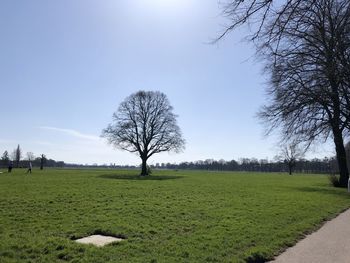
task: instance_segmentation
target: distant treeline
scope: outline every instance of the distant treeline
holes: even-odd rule
[[[178,164],[172,163],[158,163],[155,165],[149,165],[153,169],[170,169],[174,170],[178,169],[191,170],[227,171],[239,171],[262,172],[288,172],[288,163],[281,161],[271,161],[264,159],[259,160],[255,158],[242,158],[238,161],[234,160],[229,161],[210,159],[191,162],[183,162]],[[310,160],[304,159],[297,161],[293,171],[299,173],[338,173],[338,168],[336,158],[328,158],[326,157],[322,159],[315,158]],[[139,169],[140,166],[127,165],[105,164],[100,165],[98,164],[80,164],[66,163],[63,161],[58,161],[44,158],[44,167],[61,168],[98,168],[121,169]],[[12,162],[16,168],[17,166],[13,160],[1,158],[0,161],[0,168],[8,167],[10,161]],[[40,167],[42,160],[41,156],[31,160],[33,167]],[[20,160],[17,167],[26,168],[29,164],[29,159],[24,160]]]
[[[45,163],[44,166],[47,167],[61,168],[65,167],[65,163],[62,161],[56,161],[52,159],[45,159]],[[20,160],[18,164],[18,168],[27,168],[29,165],[29,161],[30,160]],[[33,167],[40,167],[41,163],[41,158],[39,157],[32,160],[30,162],[31,162]],[[0,167],[5,168],[7,168],[9,164],[11,161],[7,160],[0,160]],[[12,161],[14,168],[16,168],[15,162]]]
[[[96,164],[79,164],[69,163],[65,163],[64,166],[66,168],[85,168],[100,169],[104,168],[115,169],[139,169],[140,166],[129,165],[125,165],[107,164],[100,164],[102,165]]]
[[[188,162],[184,162],[177,164],[166,163],[158,164],[151,166],[152,168],[161,169],[184,169],[199,170],[222,171],[240,171],[263,172],[288,172],[288,164],[282,161],[275,161],[275,162],[264,159],[260,160],[253,158],[243,158],[238,161],[233,160],[229,161],[208,159],[203,161]],[[294,172],[305,173],[337,173],[338,171],[337,162],[335,158],[329,158],[319,159],[315,158],[310,160],[303,159],[296,162],[296,166],[293,170]]]
[[[262,172],[288,172],[288,164],[283,161],[271,161],[264,159],[259,160],[255,158],[243,158],[238,161],[234,160],[229,161],[208,159],[206,160],[201,160],[193,162],[183,162],[178,164],[170,163],[158,163],[154,165],[150,165],[151,169],[169,169],[176,170],[180,169],[185,170],[198,170],[221,171],[239,171]],[[297,161],[294,169],[293,167],[293,172],[302,173],[337,173],[338,171],[337,162],[335,158],[329,158],[319,159],[315,158],[310,160],[304,159]],[[100,165],[96,164],[91,165],[85,164],[65,164],[64,167],[69,168],[98,168],[121,169],[139,169],[140,166],[125,165],[107,164]]]
[[[0,158],[0,167],[5,168],[3,167],[8,167],[10,166],[14,168],[27,168],[31,162],[32,167],[40,167],[41,170],[45,167],[64,167],[65,163],[62,161],[56,161],[52,159],[48,159],[44,154],[40,154],[37,158],[33,153],[34,152],[28,152],[24,155],[22,150],[19,144],[18,145],[12,152],[5,150],[2,154]]]

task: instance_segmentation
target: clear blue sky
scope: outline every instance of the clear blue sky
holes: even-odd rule
[[[187,142],[186,150],[180,154],[161,154],[152,158],[150,163],[190,161],[209,158],[230,160],[242,157],[272,158],[276,153],[276,137],[263,138],[263,128],[254,115],[266,100],[264,89],[266,78],[261,73],[261,64],[253,60],[254,47],[241,40],[247,32],[243,29],[215,45],[207,44],[221,32],[226,21],[220,15],[220,10],[215,0],[87,0],[33,1],[3,0],[0,4],[0,75],[2,122],[0,133],[0,151],[13,150],[19,142],[24,152],[45,153],[49,158],[79,163],[99,163],[136,164],[140,162],[138,156],[114,149],[98,137],[111,120],[112,114],[125,97],[138,90],[158,90],[167,94],[177,114],[180,127]],[[333,154],[330,150],[321,147],[314,155],[322,157]]]

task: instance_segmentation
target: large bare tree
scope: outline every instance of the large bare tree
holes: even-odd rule
[[[295,18],[297,18],[298,26],[284,27],[279,40],[278,47],[266,51],[267,55],[274,58],[273,63],[267,63],[267,70],[272,75],[271,84],[268,90],[271,98],[270,104],[263,108],[260,116],[269,123],[272,128],[281,127],[285,138],[297,137],[301,140],[310,144],[319,138],[326,139],[331,136],[334,142],[340,174],[340,186],[346,186],[349,174],[346,159],[344,141],[350,116],[346,112],[347,99],[350,92],[350,88],[346,83],[346,76],[345,69],[340,60],[344,58],[344,49],[350,50],[350,23],[350,2],[330,0],[317,0],[312,7],[313,15],[306,16],[305,12],[296,10]]]
[[[155,91],[139,91],[126,98],[121,104],[118,109],[113,115],[113,122],[102,132],[102,136],[108,139],[109,143],[119,148],[139,155],[142,161],[142,167],[141,176],[148,175],[147,164],[147,160],[153,155],[160,152],[173,151],[178,152],[184,149],[185,142],[182,137],[180,129],[176,121],[176,116],[173,112],[173,108],[170,104],[165,94]]]
[[[319,139],[333,138],[340,172],[340,186],[346,186],[349,174],[346,159],[344,144],[344,137],[349,134],[350,102],[349,60],[350,52],[350,1],[340,0],[312,0],[308,1],[294,0],[277,1],[273,0],[258,0],[244,1],[236,0],[226,5],[225,13],[232,17],[232,24],[228,27],[223,36],[236,27],[250,21],[257,24],[251,36],[257,45],[258,55],[266,60],[266,69],[270,76],[270,84],[268,88],[269,102],[260,113],[260,117],[268,123],[270,132],[276,128],[281,128],[283,139],[296,139],[305,142],[307,146]]]

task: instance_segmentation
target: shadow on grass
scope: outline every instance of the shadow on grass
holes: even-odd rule
[[[102,174],[104,175],[99,175],[98,177],[106,179],[126,180],[141,180],[139,181],[148,180],[159,180],[157,181],[164,180],[170,180],[183,178],[183,176],[170,176],[172,175],[164,176],[148,176],[130,175],[112,174]]]
[[[294,189],[302,192],[315,193],[320,193],[332,195],[347,196],[348,196],[348,194],[345,188],[337,188],[330,186],[328,187],[330,188],[310,187],[291,187]]]

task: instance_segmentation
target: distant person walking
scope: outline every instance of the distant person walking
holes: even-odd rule
[[[9,162],[8,169],[8,173],[11,173],[12,171],[13,166],[12,162]]]
[[[28,173],[32,173],[32,164],[33,163],[29,162],[27,173],[28,175]]]

